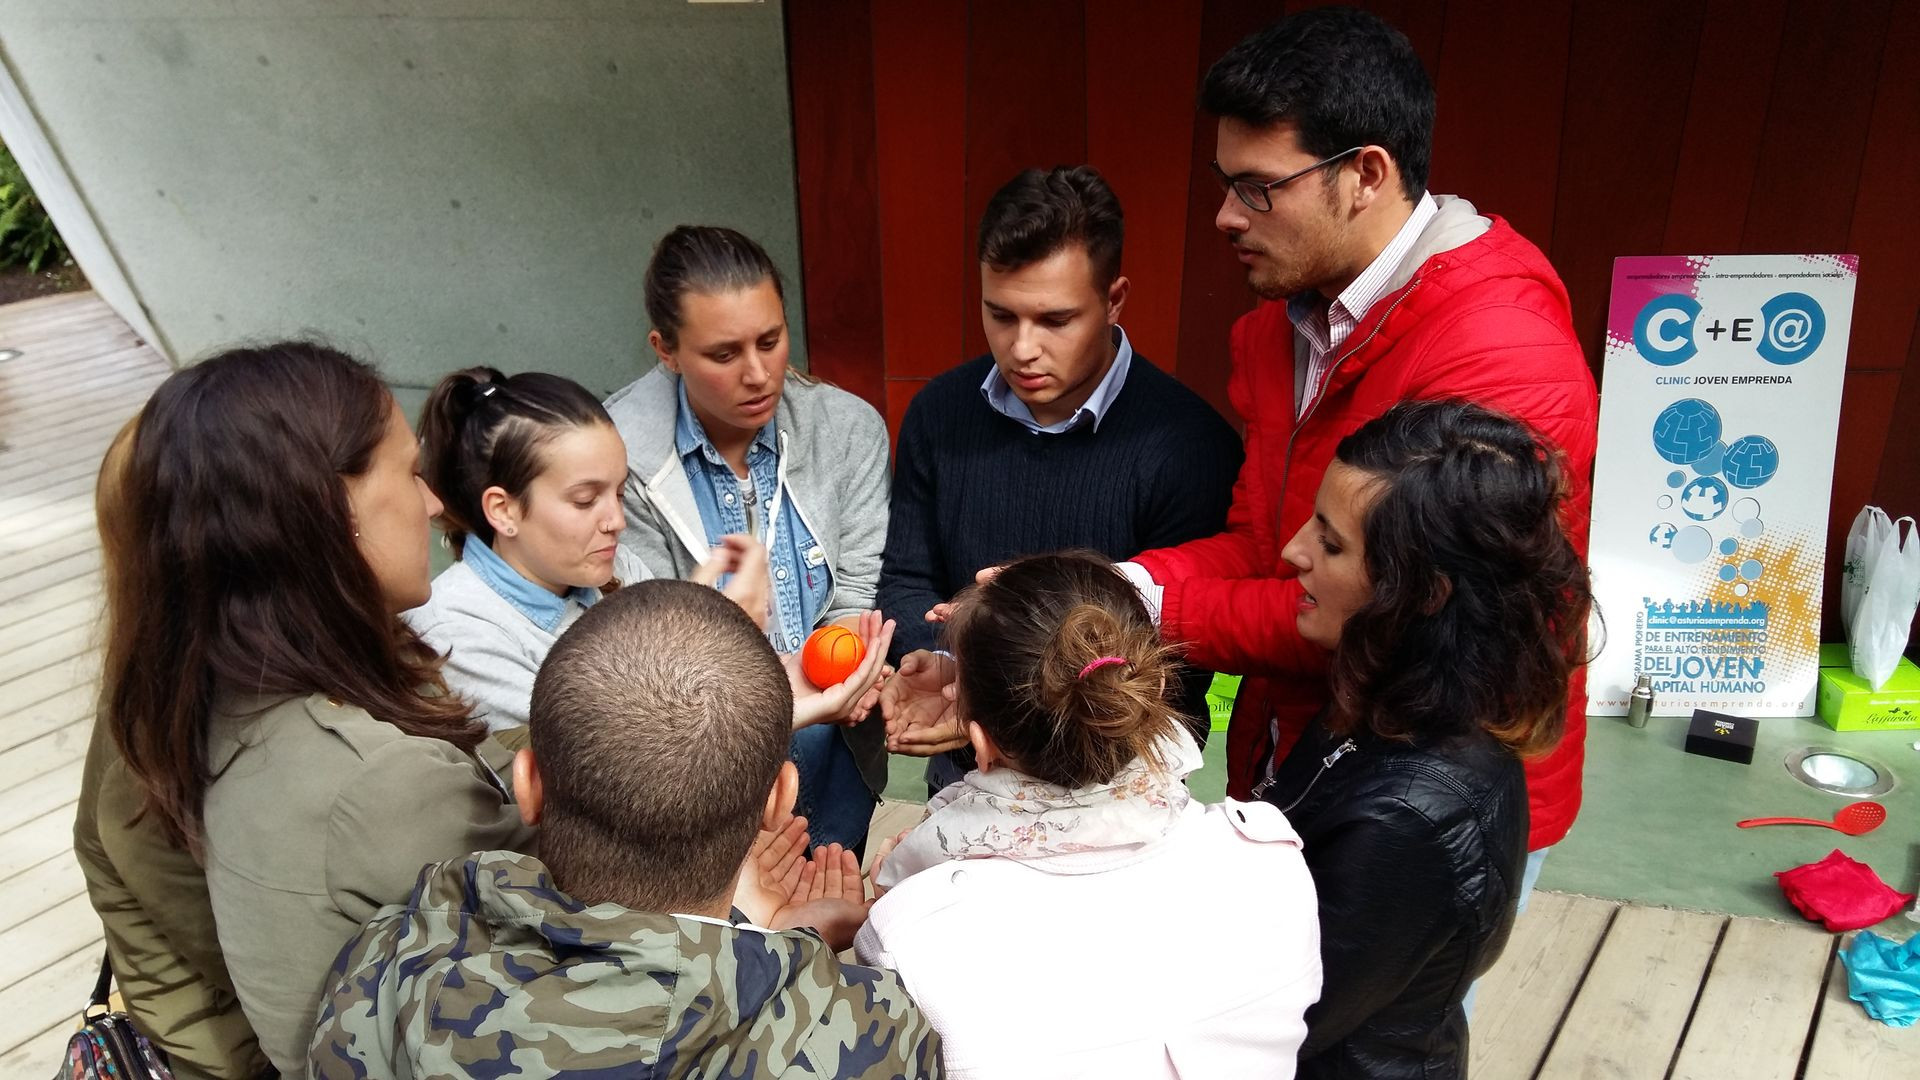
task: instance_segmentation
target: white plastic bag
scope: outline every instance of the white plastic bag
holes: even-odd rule
[[[1876,547],[1893,528],[1893,523],[1885,512],[1874,506],[1865,506],[1854,519],[1847,537],[1842,568],[1841,601],[1841,627],[1850,637],[1853,619],[1865,590],[1866,578],[1864,563],[1865,550],[1871,545]]]
[[[1870,536],[1858,556],[1863,588],[1857,606],[1847,624],[1852,671],[1877,690],[1890,678],[1907,644],[1916,608],[1920,606],[1920,540],[1913,517],[1902,517],[1881,534]]]

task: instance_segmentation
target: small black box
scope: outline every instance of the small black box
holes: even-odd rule
[[[1753,760],[1758,724],[1752,719],[1696,709],[1693,715],[1685,742],[1686,752],[1748,764]]]

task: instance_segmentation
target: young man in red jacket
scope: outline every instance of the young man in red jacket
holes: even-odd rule
[[[1326,700],[1325,653],[1299,636],[1295,617],[1312,601],[1280,549],[1311,515],[1316,491],[1339,439],[1402,399],[1462,397],[1531,422],[1564,452],[1571,483],[1568,530],[1585,555],[1597,418],[1596,388],[1573,331],[1566,291],[1544,254],[1498,217],[1482,214],[1463,199],[1426,193],[1435,95],[1407,38],[1371,14],[1320,8],[1291,16],[1243,41],[1218,61],[1206,76],[1200,104],[1219,120],[1213,172],[1225,190],[1215,220],[1263,301],[1232,328],[1230,398],[1246,425],[1246,451],[1225,533],[1144,554],[1122,566],[1157,612],[1166,638],[1187,643],[1196,666],[1246,674],[1228,735],[1229,793],[1248,798]],[[1545,849],[1563,838],[1578,811],[1585,728],[1583,677],[1572,688],[1565,742],[1551,755],[1526,763],[1531,805],[1529,887]]]

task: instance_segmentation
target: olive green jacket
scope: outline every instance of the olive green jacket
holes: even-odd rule
[[[234,699],[222,703],[209,727],[207,753],[214,779],[204,801],[206,876],[222,950],[242,1005],[270,1062],[285,1075],[301,1076],[327,973],[342,949],[376,910],[407,899],[424,865],[486,849],[531,850],[532,831],[522,823],[503,779],[509,758],[489,739],[475,756],[441,739],[411,736],[359,709],[316,695],[300,699]]]
[[[100,917],[117,984],[136,1027],[171,1058],[177,1075],[233,1080],[262,1074],[268,1066],[234,992],[217,938],[205,874],[188,852],[171,844],[154,817],[136,818],[142,803],[142,788],[127,768],[104,721],[97,723],[88,749],[74,830],[74,848],[93,906]]]

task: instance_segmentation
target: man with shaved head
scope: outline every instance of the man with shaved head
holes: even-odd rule
[[[841,963],[817,933],[756,927],[733,901],[759,830],[777,830],[790,816],[799,780],[787,753],[793,705],[787,675],[764,637],[737,605],[708,587],[663,579],[623,587],[590,610],[557,641],[535,681],[529,747],[515,760],[514,786],[524,817],[540,826],[540,858],[494,850],[425,868],[409,902],[381,910],[338,960],[309,1058],[315,1076],[713,1076],[919,1077],[940,1075],[938,1038],[891,972]]]

